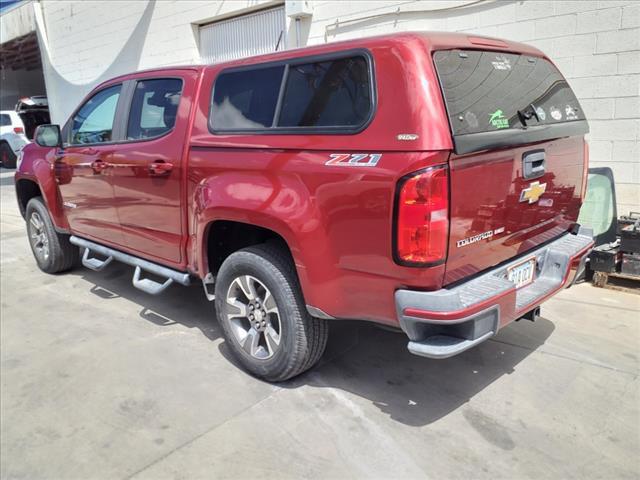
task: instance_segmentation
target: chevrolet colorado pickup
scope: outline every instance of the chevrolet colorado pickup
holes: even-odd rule
[[[524,44],[463,34],[405,33],[287,51],[215,65],[162,68],[120,76],[95,87],[61,129],[56,125],[38,126],[35,143],[25,147],[16,176],[17,196],[37,265],[48,274],[70,269],[81,256],[83,266],[99,271],[114,259],[134,266],[133,285],[151,294],[160,294],[173,283],[201,282],[233,354],[250,373],[270,381],[282,381],[309,369],[320,359],[326,344],[330,319],[361,319],[400,328],[407,335],[409,352],[431,358],[448,358],[484,341],[513,320],[537,317],[540,303],[572,283],[592,246],[591,234],[576,223],[586,184],[588,124],[573,91],[553,63],[540,51]]]

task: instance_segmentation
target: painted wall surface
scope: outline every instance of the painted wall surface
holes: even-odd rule
[[[619,214],[640,209],[640,2],[632,0],[505,1],[332,1],[307,1],[313,14],[296,21],[287,20],[287,46],[294,47],[299,37],[301,46],[392,32],[415,30],[434,30],[457,31],[501,37],[533,44],[544,51],[556,62],[575,90],[590,120],[591,161],[593,166],[610,166],[616,178]],[[47,88],[54,121],[63,123],[84,94],[99,82],[119,74],[151,67],[200,62],[197,25],[284,2],[269,2],[254,0],[222,1],[112,1],[106,2],[43,0],[35,5]],[[285,0],[287,14],[295,10],[295,1]]]

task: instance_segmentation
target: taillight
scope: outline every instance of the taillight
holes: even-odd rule
[[[22,134],[24,133],[24,129],[21,127],[14,127],[13,129],[14,133],[18,134]]]
[[[581,201],[584,202],[586,195],[588,179],[589,159],[589,148],[588,143],[584,140],[584,152],[583,175],[582,180],[581,197]]]
[[[443,261],[446,255],[449,225],[448,210],[448,179],[446,166],[431,168],[404,178],[399,186],[397,210],[396,241],[396,250],[397,258],[401,263],[418,264],[431,264]]]

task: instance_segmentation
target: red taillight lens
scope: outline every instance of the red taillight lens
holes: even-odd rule
[[[584,140],[584,154],[583,175],[582,182],[581,197],[581,201],[585,200],[587,188],[588,179],[589,157],[589,148],[588,143]]]
[[[14,127],[13,129],[14,133],[18,134],[22,134],[24,133],[24,129],[21,127]]]
[[[420,264],[438,262],[444,259],[446,254],[449,224],[448,211],[448,180],[446,167],[435,167],[427,170],[410,177],[401,185],[398,199],[397,232],[397,256],[401,262]]]

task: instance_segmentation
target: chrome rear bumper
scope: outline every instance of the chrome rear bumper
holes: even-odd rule
[[[412,353],[431,358],[446,358],[462,352],[488,339],[504,326],[534,310],[544,301],[565,287],[571,286],[579,274],[593,245],[591,232],[582,228],[578,234],[568,233],[544,246],[519,256],[511,261],[483,273],[468,281],[450,288],[427,292],[423,291],[399,290],[395,293],[396,308],[400,326],[409,338],[408,348]],[[507,279],[507,269],[529,258],[535,258],[537,267],[534,282],[517,290],[514,283]]]

